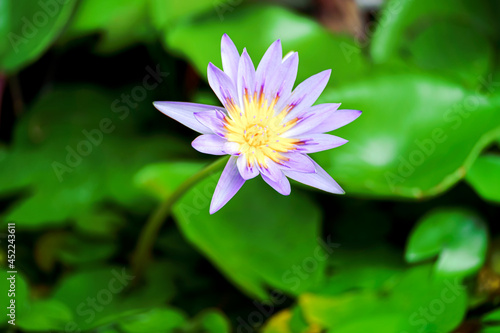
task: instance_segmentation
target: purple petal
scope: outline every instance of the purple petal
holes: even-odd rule
[[[279,84],[279,70],[282,64],[282,52],[281,41],[277,40],[267,50],[260,62],[257,68],[255,83],[257,92],[263,92],[265,97],[269,100],[273,99],[278,89],[277,84]]]
[[[341,109],[331,113],[328,118],[327,118],[315,128],[311,129],[311,133],[323,133],[332,131],[352,122],[360,116],[362,112],[358,110]]]
[[[289,160],[280,163],[282,171],[288,170],[307,173],[311,173],[315,172],[315,168],[314,164],[308,156],[295,152],[290,153],[283,153],[281,154]]]
[[[245,93],[252,97],[253,97],[255,86],[255,69],[251,59],[247,52],[246,47],[242,53],[241,57],[239,61],[238,71],[237,86],[238,96],[240,104],[241,109],[244,110],[244,97]]]
[[[301,113],[305,109],[310,107],[316,101],[323,91],[327,84],[331,74],[331,70],[326,70],[309,78],[298,85],[294,90],[288,99],[286,104],[292,108],[289,114],[285,120],[295,118],[296,115]]]
[[[209,63],[207,70],[207,75],[208,81],[210,86],[221,102],[227,109],[231,102],[236,104],[236,99],[237,95],[236,92],[236,88],[233,82],[229,76],[221,70],[211,63]]]
[[[177,102],[173,102],[157,101],[152,103],[156,108],[164,114],[179,122],[188,127],[200,133],[205,134],[211,134],[212,132],[209,128],[197,121],[194,115],[195,112],[200,112],[213,110],[217,110],[225,112],[224,108],[213,106],[193,103]]]
[[[278,87],[275,94],[279,94],[280,98],[276,106],[276,110],[278,113],[285,107],[289,97],[291,94],[297,75],[299,58],[298,57],[298,53],[294,52],[284,60],[279,69],[279,80],[277,85]]]
[[[221,54],[223,70],[233,82],[236,87],[238,69],[239,55],[237,48],[227,34],[224,34],[221,41]]]
[[[248,161],[245,155],[242,155],[238,157],[237,164],[238,169],[243,179],[247,180],[251,179],[255,177],[259,174],[259,171],[257,167],[253,165],[253,163],[249,165]]]
[[[224,118],[225,120],[225,113],[218,110],[209,110],[211,111],[195,112],[194,114],[195,118],[203,125],[211,129],[213,133],[223,137],[226,131],[224,127],[225,123]]]
[[[258,167],[261,174],[265,176],[275,182],[279,182],[283,176],[283,172],[281,170],[279,165],[268,158],[266,158],[267,167],[261,166]]]
[[[235,142],[231,142],[227,141],[224,145],[223,150],[227,153],[225,154],[234,155],[239,155],[240,153],[239,148],[240,150],[240,146],[239,144]]]
[[[278,182],[276,182],[270,179],[264,175],[262,175],[262,177],[266,183],[267,183],[272,187],[279,193],[283,195],[289,195],[291,192],[291,188],[290,183],[287,178],[283,176]]]
[[[323,133],[321,132],[317,132],[315,129],[323,124],[330,117],[331,117],[335,110],[337,110],[341,103],[331,104],[322,104],[310,107],[302,112],[301,114],[297,115],[298,121],[292,128],[283,134],[284,137],[295,137],[302,134],[317,133]]]
[[[297,150],[303,153],[312,153],[330,149],[338,147],[348,142],[348,140],[333,135],[327,134],[313,134],[301,137],[296,137],[296,139],[301,140],[304,144],[297,146]]]
[[[226,140],[217,135],[213,134],[205,134],[197,137],[192,143],[192,147],[198,151],[204,153],[214,155],[224,155],[226,154],[223,149],[223,147],[226,142]]]
[[[323,169],[315,162],[311,159],[314,164],[316,169],[316,173],[303,173],[292,171],[284,171],[284,174],[288,177],[294,180],[307,185],[313,187],[332,193],[341,194],[345,193],[335,180]]]
[[[236,163],[237,157],[231,156],[222,173],[217,185],[211,202],[210,209],[210,215],[216,212],[224,206],[237,192],[241,188],[245,181],[241,176],[237,168]]]

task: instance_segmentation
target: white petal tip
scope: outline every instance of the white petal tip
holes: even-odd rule
[[[156,101],[152,102],[153,106],[159,110],[162,111],[160,110],[161,106],[161,103],[163,102],[159,101]]]
[[[213,202],[212,203],[209,210],[209,214],[212,215],[217,212],[223,207],[219,205],[214,205]]]
[[[336,186],[333,186],[327,191],[333,194],[341,195],[345,195],[346,192],[343,189],[340,185],[336,184]]]
[[[362,111],[358,110],[352,110],[352,111],[355,116],[355,118],[353,120],[357,119],[362,113]]]

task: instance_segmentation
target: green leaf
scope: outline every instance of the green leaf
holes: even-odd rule
[[[175,289],[172,283],[172,268],[170,264],[164,263],[158,263],[150,268],[146,274],[145,286],[139,288],[135,288],[133,292],[126,291],[135,278],[126,269],[118,267],[110,267],[78,272],[70,275],[63,279],[58,288],[54,291],[51,300],[56,300],[64,304],[73,311],[73,320],[70,325],[82,330],[88,330],[136,315],[154,307],[160,306],[172,298]]]
[[[378,292],[370,291],[353,291],[333,296],[329,296],[314,294],[302,294],[299,299],[299,304],[308,322],[343,333],[352,333],[370,331],[392,333],[451,332],[461,321],[465,314],[467,306],[467,294],[464,286],[457,280],[441,280],[431,279],[431,266],[423,266],[407,270],[391,289],[382,290]]]
[[[342,102],[342,108],[363,110],[361,117],[351,124],[332,133],[350,140],[349,143],[339,148],[315,154],[314,158],[343,186],[347,193],[377,196],[400,196],[418,198],[435,195],[446,190],[464,176],[482,149],[500,135],[500,126],[498,120],[498,108],[500,101],[497,97],[491,98],[474,91],[467,90],[454,82],[427,75],[415,73],[376,73],[371,77],[359,82],[334,89],[327,89],[318,102]]]
[[[0,41],[0,72],[4,71],[8,73],[15,72],[36,59],[49,48],[50,44],[56,39],[68,21],[73,11],[76,1],[45,1],[35,2],[28,0],[3,0],[0,5],[0,35],[4,36]]]
[[[493,64],[494,50],[487,37],[479,31],[474,30],[469,26],[459,23],[451,21],[440,21],[422,30],[412,41],[408,43],[407,50],[411,62],[420,68],[435,72],[439,71],[448,76],[454,76],[463,79],[467,82],[470,82],[472,87],[479,85],[478,78],[487,74]],[[457,49],[462,50],[457,53]]]
[[[56,300],[39,300],[32,303],[28,311],[18,318],[17,323],[23,330],[31,331],[52,330],[57,330],[65,327],[65,325],[73,319],[73,315],[70,309],[64,304]]]
[[[435,272],[440,276],[463,276],[475,273],[484,263],[488,246],[488,233],[484,222],[473,213],[457,209],[442,209],[434,212],[425,217],[420,221],[412,232],[409,239],[405,256],[407,261],[413,263],[422,261],[433,257],[439,254],[439,258],[435,266]]]
[[[107,239],[100,239],[92,238],[92,239],[81,237],[74,235],[70,235],[66,238],[64,246],[61,249],[59,256],[61,261],[71,266],[96,263],[109,258],[115,253],[117,248],[116,243]]]
[[[487,1],[478,2],[471,0],[454,0],[453,3],[428,0],[415,1],[409,0],[392,0],[387,2],[379,20],[378,28],[373,36],[370,51],[374,61],[378,63],[383,63],[404,55],[426,68],[440,64],[444,66],[444,70],[450,73],[455,70],[460,70],[462,76],[467,76],[472,80],[477,79],[474,74],[483,73],[491,61],[491,51],[485,36],[496,34],[495,12]],[[455,52],[458,48],[461,52]],[[469,66],[466,61],[470,61]]]
[[[155,27],[160,31],[172,24],[178,20],[183,19],[206,12],[219,9],[217,5],[224,6],[224,1],[202,0],[180,1],[150,0],[149,6],[151,19]]]
[[[297,81],[301,81],[321,71],[328,69],[333,69],[332,82],[351,80],[364,72],[366,65],[359,48],[350,37],[334,36],[313,20],[296,14],[284,8],[260,5],[246,7],[241,4],[238,9],[224,15],[223,21],[216,15],[206,18],[177,25],[166,33],[166,43],[167,47],[183,54],[193,63],[202,77],[206,77],[206,69],[209,62],[221,67],[220,43],[222,35],[226,33],[230,36],[240,52],[246,47],[256,66],[268,47],[277,39],[281,39],[284,54],[293,51],[299,52],[300,62]]]
[[[318,207],[298,191],[293,192],[288,198],[278,194],[266,184],[257,179],[247,182],[231,201],[222,209],[213,215],[209,215],[209,204],[219,176],[214,174],[190,190],[174,207],[174,215],[184,235],[197,247],[235,283],[248,293],[266,298],[265,288],[271,286],[290,293],[297,294],[309,288],[316,283],[321,276],[326,256],[322,248],[317,242],[320,224],[320,213]],[[302,265],[307,265],[310,272],[302,273],[293,270],[301,270]],[[324,260],[314,259],[315,253]]]
[[[394,311],[401,315],[400,327],[395,333],[403,332],[414,333],[452,332],[462,321],[466,314],[468,297],[467,290],[460,278],[435,279],[432,272],[433,268],[431,265],[426,265],[408,269],[395,286],[391,293],[391,303]]]
[[[485,327],[479,332],[482,333],[500,333],[500,327],[498,326],[493,326],[491,327]]]
[[[380,289],[388,280],[399,274],[402,270],[402,261],[399,253],[395,249],[382,247],[376,247],[355,251],[350,251],[343,248],[336,250],[329,263],[329,269],[334,273],[326,279],[323,284],[316,285],[312,290],[315,294],[328,295],[333,295],[352,290],[366,290],[371,291]]]
[[[178,186],[191,176],[200,170],[206,164],[199,162],[177,162],[175,163],[159,163],[148,165],[141,169],[134,177],[134,181],[137,186],[148,190],[152,195],[161,200],[164,200],[174,192]]]
[[[124,332],[131,333],[143,333],[158,332],[165,333],[174,332],[186,324],[186,316],[178,310],[171,308],[157,308],[122,320],[119,325]]]
[[[338,329],[353,322],[361,322],[366,318],[377,317],[381,317],[388,312],[389,303],[380,298],[373,292],[350,292],[335,296],[327,296],[312,294],[304,294],[299,297],[299,304],[304,313],[305,318],[309,323],[313,323],[325,328],[334,329]],[[394,318],[392,323],[384,323],[394,327]],[[391,332],[389,326],[385,332]],[[376,327],[373,331],[377,331]]]
[[[164,160],[181,151],[192,151],[185,149],[188,145],[166,137],[137,135],[137,117],[140,113],[155,112],[150,103],[140,105],[132,112],[128,107],[116,102],[115,96],[92,89],[77,87],[66,87],[44,95],[31,109],[16,127],[14,143],[3,156],[0,165],[0,196],[23,191],[24,195],[3,218],[18,222],[18,228],[38,228],[50,225],[60,225],[77,221],[80,226],[91,218],[96,219],[79,228],[94,234],[116,231],[117,216],[101,208],[103,202],[122,204],[132,211],[146,212],[151,206],[151,201],[133,183],[132,178],[143,165]],[[99,219],[107,221],[96,226]],[[68,105],[72,106],[68,113]]]
[[[64,37],[66,40],[79,37],[91,33],[102,33],[102,37],[97,46],[97,51],[105,53],[114,52],[140,41],[150,41],[154,36],[154,32],[149,22],[149,0],[133,0],[124,2],[119,0],[110,0],[106,1],[92,0],[83,0],[80,5]]]
[[[101,333],[123,333],[118,330],[111,327],[103,327],[105,328],[101,328],[96,331],[96,332]]]
[[[487,200],[498,202],[500,202],[500,156],[491,154],[479,157],[472,166],[466,176],[467,181],[481,197]]]
[[[6,310],[5,314],[0,321],[0,326],[11,325],[6,322],[14,319],[6,315],[10,312],[11,300],[14,300],[15,309],[15,326],[27,331],[56,330],[63,328],[65,324],[73,318],[72,313],[66,305],[56,300],[32,300],[30,297],[30,290],[27,282],[22,273],[9,273],[5,270],[1,270],[0,278],[1,282],[0,285],[5,291],[2,295],[1,304]],[[14,286],[12,289],[12,282]]]
[[[125,221],[124,217],[113,211],[101,209],[96,210],[83,212],[78,216],[76,218],[76,228],[83,233],[95,236],[108,236],[116,234],[117,230],[121,227],[125,225]]]
[[[230,324],[228,319],[221,311],[214,309],[209,309],[211,310],[206,310],[198,314],[193,320],[194,325],[200,332],[211,333],[227,333],[231,332]]]
[[[484,322],[488,322],[491,321],[493,322],[500,321],[500,309],[496,309],[492,311],[483,316],[481,320]]]

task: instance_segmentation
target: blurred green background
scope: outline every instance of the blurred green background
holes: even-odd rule
[[[357,0],[287,0],[265,1],[223,0],[0,0],[0,256],[1,331],[11,332],[165,333],[169,332],[374,333],[491,333],[500,332],[500,167],[500,2],[493,0]],[[208,61],[220,66],[220,38],[227,32],[241,52],[245,46],[256,64],[272,41],[281,38],[285,54],[292,50],[300,53],[298,81],[331,67],[332,79],[318,102],[342,102],[342,108],[363,110],[361,118],[334,133],[349,140],[346,146],[312,155],[346,190],[346,196],[331,195],[295,184],[291,195],[284,198],[259,179],[250,181],[220,212],[209,216],[208,207],[219,174],[206,178],[179,201],[155,240],[153,261],[137,274],[130,270],[131,253],[148,216],[185,179],[213,160],[189,146],[197,134],[158,112],[151,104],[155,99],[218,104],[205,79]],[[9,244],[8,222],[15,223],[16,326],[9,324]]]

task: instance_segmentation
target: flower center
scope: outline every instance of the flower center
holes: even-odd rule
[[[277,98],[270,103],[264,98],[257,98],[257,93],[251,98],[247,93],[244,97],[244,105],[243,110],[232,101],[228,101],[227,106],[229,116],[225,120],[226,137],[228,141],[238,143],[240,154],[244,154],[249,162],[253,164],[256,163],[261,166],[267,166],[267,158],[278,163],[288,159],[281,154],[296,149],[295,147],[301,141],[280,136],[296,124],[297,118],[286,122],[283,121],[289,109],[285,109],[278,113],[275,110]]]
[[[243,134],[245,142],[250,146],[255,147],[259,147],[268,144],[271,136],[275,136],[274,133],[269,133],[267,126],[263,126],[262,124],[253,124],[255,125],[250,125],[245,129]]]

